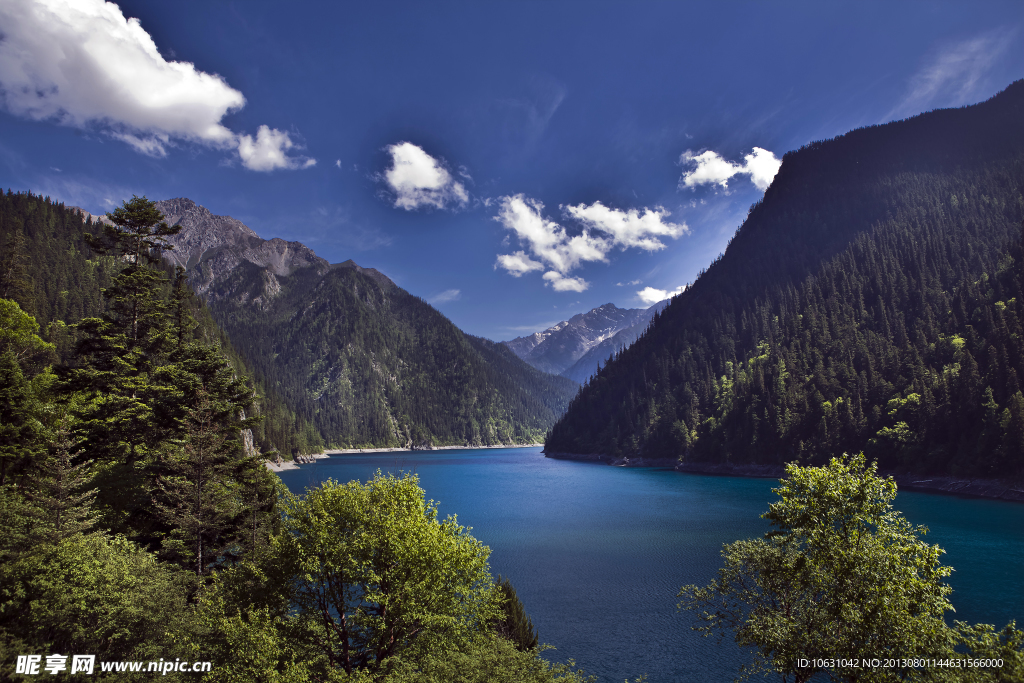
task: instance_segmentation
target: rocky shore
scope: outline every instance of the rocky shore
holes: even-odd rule
[[[420,451],[449,450],[467,450],[513,448],[540,447],[544,445],[540,443],[518,444],[483,446],[429,446],[409,448],[400,448],[396,447],[386,448],[340,449],[328,449],[321,453],[310,455],[300,455],[289,461],[283,460],[265,462],[266,467],[272,471],[279,472],[287,470],[298,469],[298,465],[312,463],[316,460],[328,458],[333,455],[400,452],[409,453]]]
[[[277,472],[288,470],[298,469],[298,465],[312,463],[319,459],[325,459],[330,456],[326,453],[306,455],[296,455],[294,460],[286,460],[280,459],[276,461],[265,461],[265,466],[272,471]]]
[[[725,476],[734,476],[768,478],[781,478],[785,476],[784,467],[775,465],[679,462],[671,459],[615,458],[600,454],[545,453],[547,458],[583,461],[602,462],[612,466],[631,467],[670,467],[679,472]],[[893,476],[900,489],[1024,502],[1024,485],[998,479],[964,478],[881,472]]]
[[[368,453],[395,452],[409,452],[443,450],[469,450],[492,449],[536,447],[542,447],[543,443],[533,443],[529,444],[514,444],[482,446],[416,446],[409,448],[400,447],[382,448],[346,449],[329,449],[324,452],[328,455]]]

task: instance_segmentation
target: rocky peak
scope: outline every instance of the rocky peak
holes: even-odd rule
[[[248,262],[265,269],[274,277],[287,276],[299,268],[314,267],[325,273],[330,264],[302,243],[275,238],[268,240],[263,239],[242,222],[229,216],[214,215],[206,208],[187,198],[176,198],[156,202],[156,206],[164,215],[168,225],[179,225],[183,228],[168,240],[175,247],[163,255],[172,263],[185,267],[192,285],[199,294],[206,295],[214,284],[243,262]],[[272,297],[275,293],[268,290],[267,295]]]
[[[504,342],[516,355],[540,370],[554,374],[560,373],[567,369],[591,349],[622,330],[637,324],[644,317],[645,309],[622,309],[609,302],[585,313],[578,314],[541,332]]]
[[[368,276],[374,280],[386,290],[392,288],[397,287],[393,281],[379,271],[373,268],[365,268],[357,264],[351,259],[344,262],[335,264],[331,264],[330,269],[346,268],[350,268]]]

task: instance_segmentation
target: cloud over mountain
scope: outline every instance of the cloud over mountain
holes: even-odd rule
[[[242,165],[252,170],[267,171],[280,168],[303,168],[316,164],[314,159],[288,156],[287,151],[297,147],[286,132],[260,125],[256,138],[231,131],[220,122],[228,114],[243,108],[246,102],[241,92],[229,86],[221,76],[200,71],[191,63],[166,60],[137,18],[126,18],[117,5],[99,0],[8,0],[0,5],[0,23],[4,33],[0,46],[0,94],[4,108],[18,116],[36,120],[47,120],[78,128],[94,128],[150,156],[163,157],[179,141],[224,150],[237,150]]]
[[[708,150],[696,155],[690,150],[686,150],[680,157],[679,164],[689,167],[680,178],[679,189],[687,188],[694,189],[699,185],[712,184],[724,188],[728,188],[728,180],[737,175],[747,175],[758,189],[765,191],[781,166],[781,161],[772,152],[755,146],[751,153],[745,156],[743,164],[729,161],[716,152]]]
[[[681,294],[686,288],[685,284],[672,290],[663,290],[648,286],[637,292],[637,298],[645,304],[649,306],[679,294]]]

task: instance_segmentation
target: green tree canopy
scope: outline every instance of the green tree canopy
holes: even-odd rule
[[[280,536],[282,558],[294,569],[295,605],[317,623],[318,639],[331,666],[350,672],[356,669],[379,669],[388,658],[428,642],[434,647],[449,647],[497,616],[487,561],[489,550],[451,517],[439,522],[434,502],[427,502],[415,476],[396,477],[379,473],[370,482],[342,484],[329,480],[302,499],[293,499],[284,505],[285,533]]]
[[[892,657],[901,662],[909,659],[950,657],[955,636],[942,619],[951,606],[947,598],[952,589],[943,581],[953,570],[940,564],[941,549],[920,539],[927,529],[910,525],[891,505],[897,490],[892,479],[878,477],[875,464],[866,465],[864,455],[833,460],[825,467],[786,466],[788,476],[775,491],[780,497],[764,516],[774,527],[762,538],[726,544],[722,552],[725,563],[716,580],[706,587],[684,586],[679,593],[681,609],[696,610],[701,624],[694,628],[708,635],[732,630],[737,644],[755,649],[755,662],[746,672],[778,672],[785,680],[806,681],[822,670],[834,680],[853,681],[898,680],[917,674],[914,668],[865,669],[859,666],[863,659]],[[857,666],[844,666],[836,656],[856,660]]]

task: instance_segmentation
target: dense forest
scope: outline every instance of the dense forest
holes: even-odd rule
[[[56,360],[67,365],[76,362],[75,347],[81,336],[76,324],[86,318],[102,316],[112,305],[102,292],[110,286],[119,265],[113,255],[94,252],[86,241],[86,235],[100,229],[78,211],[33,194],[9,192],[0,196],[0,297],[16,301],[24,311],[34,316],[41,329],[41,336],[55,347]],[[258,396],[252,407],[263,419],[251,430],[257,444],[263,452],[277,451],[290,457],[293,452],[312,453],[322,449],[322,443],[308,423],[297,416],[286,404],[239,355],[198,298],[185,296],[182,304],[195,325],[189,334],[197,340],[218,347],[238,375],[248,377]],[[163,272],[162,293],[169,297],[175,285],[175,270],[161,263],[153,265]]]
[[[578,394],[545,443],[548,452],[684,459],[691,462],[779,464],[792,461],[820,464],[841,453],[864,451],[887,469],[993,477],[1024,476],[1024,348],[1024,255],[1021,240],[1024,186],[1024,80],[986,102],[962,109],[934,111],[911,119],[863,129],[786,154],[778,175],[731,241],[726,251],[658,316],[645,336],[609,362]]]
[[[322,273],[313,268],[301,268],[287,276],[274,279],[274,291],[268,292],[266,271],[251,263],[243,263],[211,287],[207,294],[213,315],[249,362],[332,447],[416,447],[450,445],[487,445],[538,442],[559,416],[579,385],[570,380],[542,373],[517,358],[506,346],[466,335],[430,305],[386,280],[342,264]]]
[[[265,419],[254,410],[256,393],[226,358],[223,347],[193,315],[198,310],[182,270],[168,272],[159,259],[176,227],[167,225],[152,201],[136,197],[111,213],[105,224],[82,224],[78,214],[31,195],[8,194],[5,223],[14,226],[2,270],[0,309],[0,535],[0,654],[4,676],[84,673],[105,680],[194,680],[192,665],[213,681],[440,681],[453,679],[584,683],[580,672],[540,659],[535,631],[509,583],[494,583],[487,566],[488,550],[452,519],[440,520],[414,477],[376,477],[366,484],[329,482],[300,499],[290,495],[245,437]],[[46,248],[64,256],[37,287],[29,263],[45,264]],[[46,316],[58,345],[42,338],[38,320],[26,308]],[[69,231],[78,241],[76,250],[59,241]],[[44,296],[55,283],[56,303]],[[58,325],[61,314],[78,321]]]

